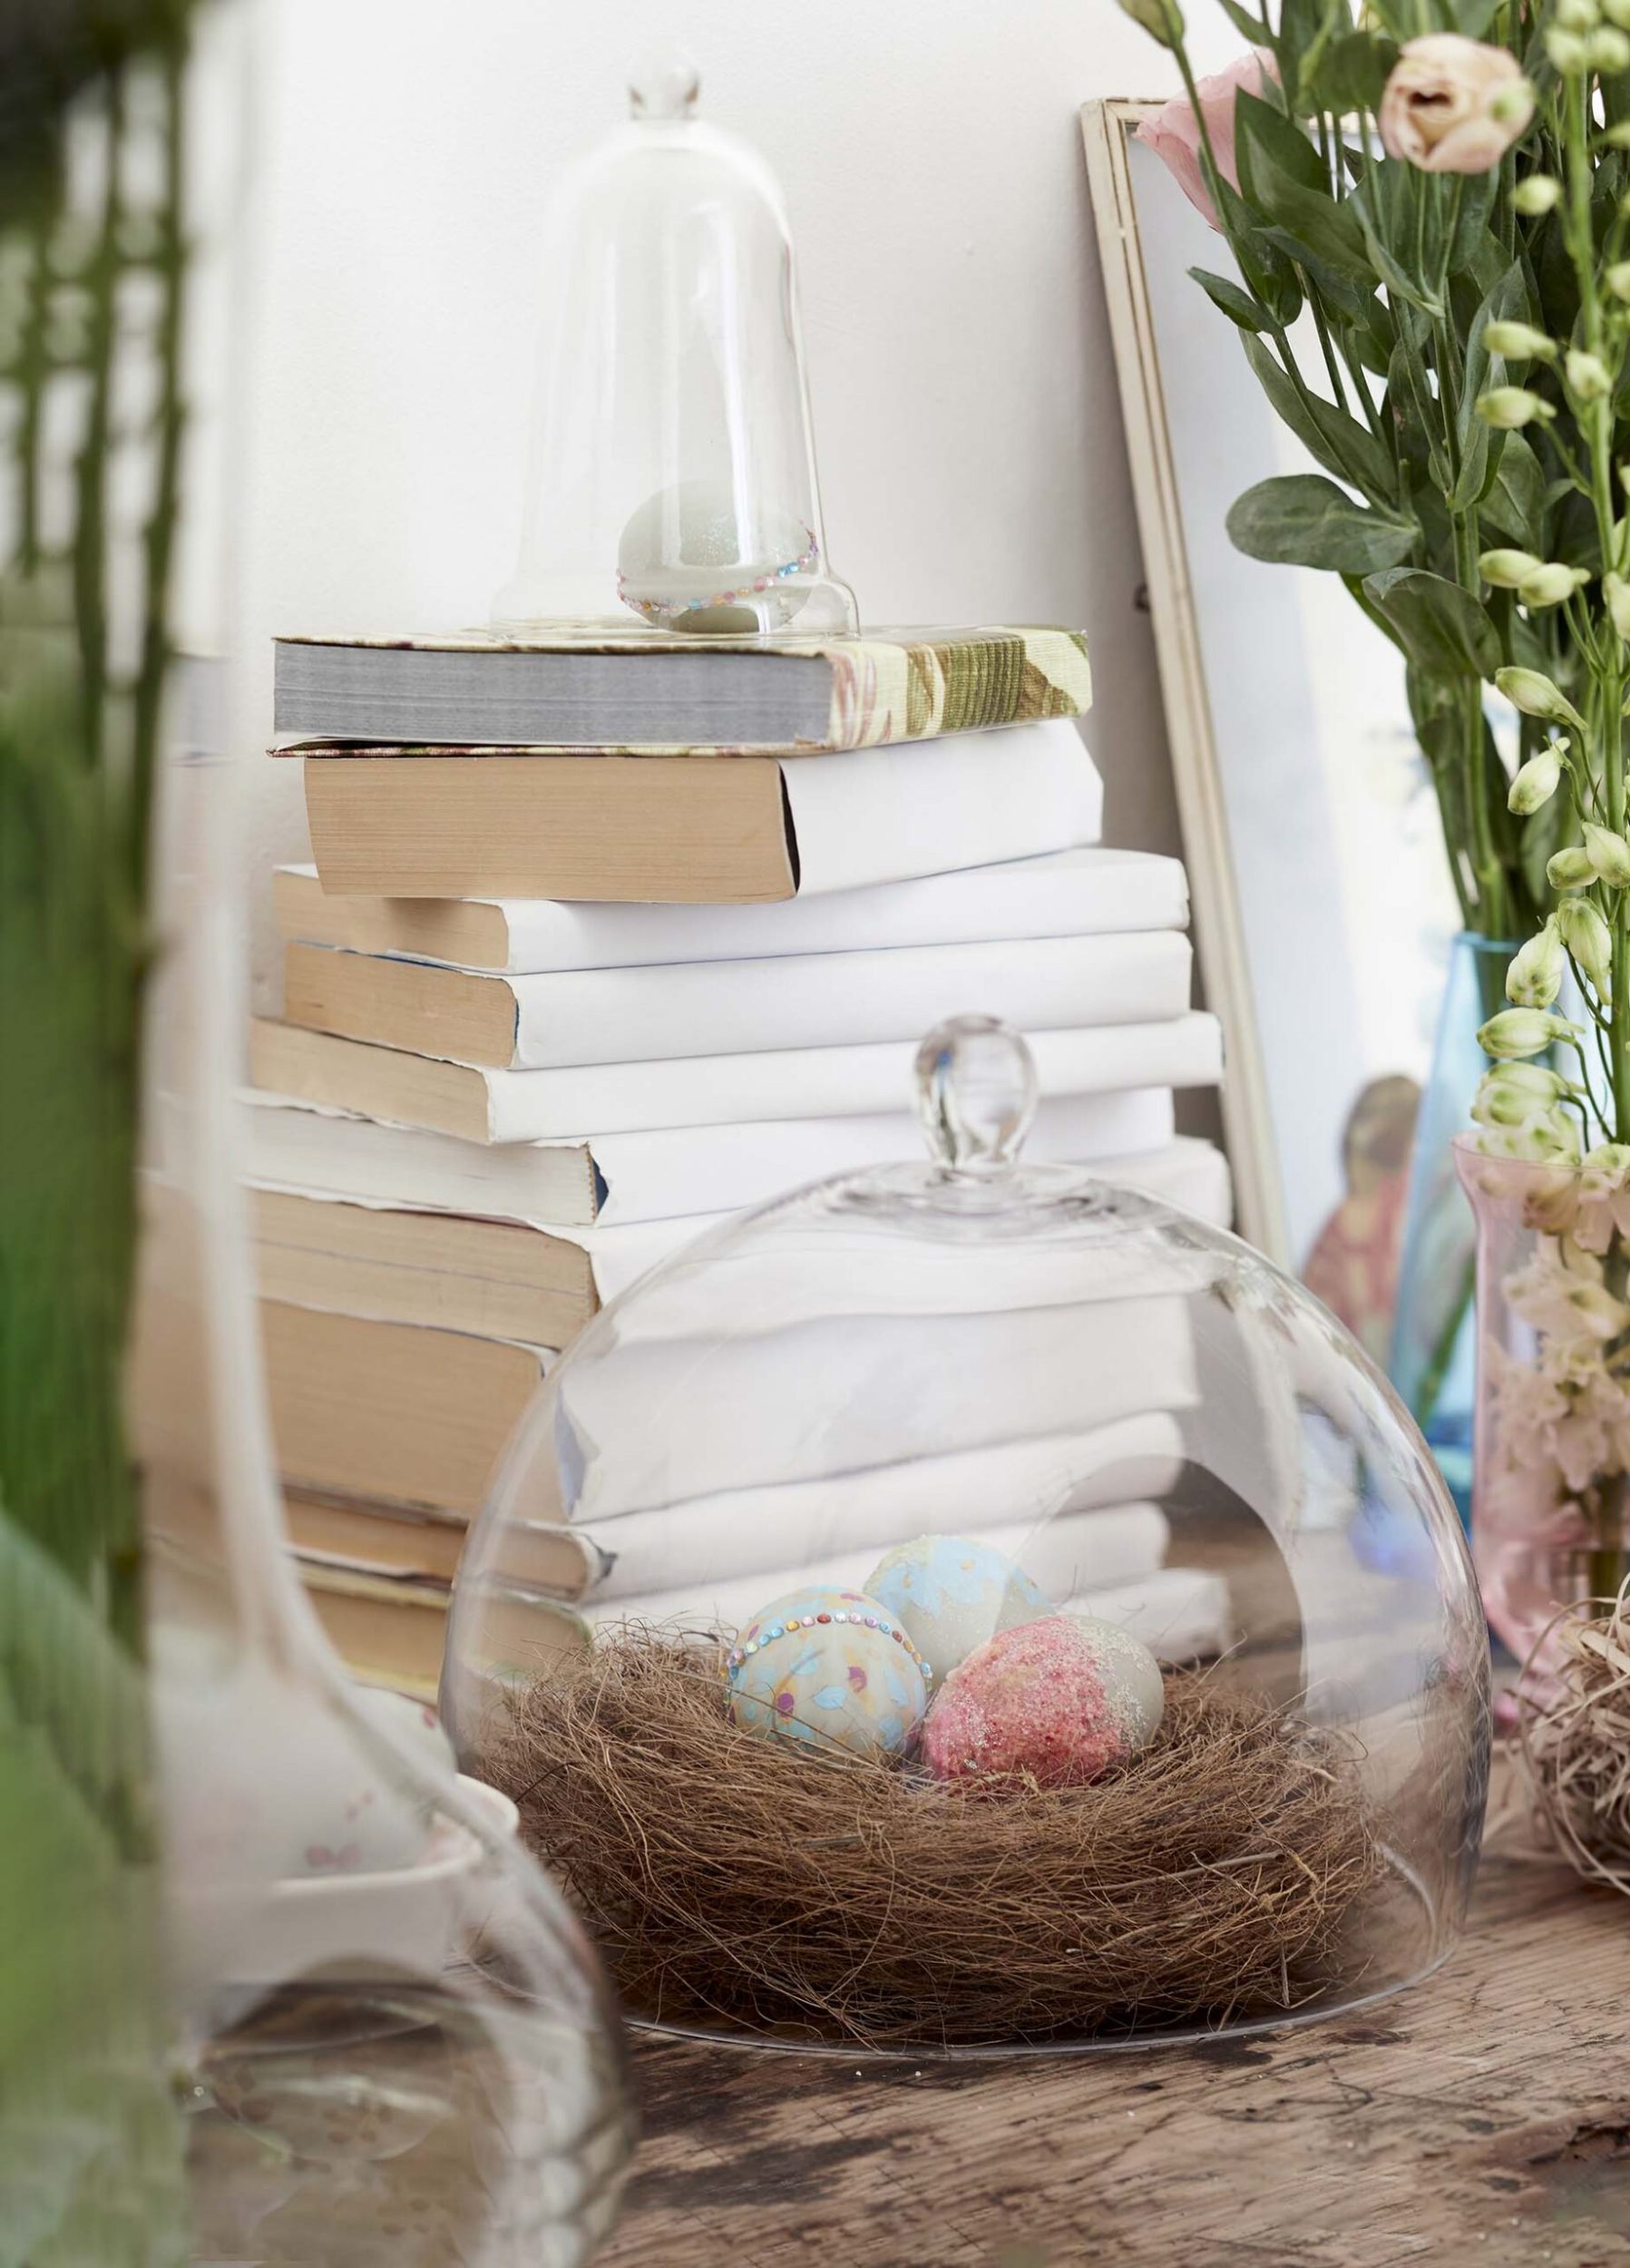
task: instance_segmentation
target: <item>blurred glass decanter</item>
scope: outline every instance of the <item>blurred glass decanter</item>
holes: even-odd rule
[[[700,637],[828,636],[857,631],[854,593],[832,573],[825,548],[788,222],[777,181],[747,143],[697,119],[698,76],[687,59],[670,53],[635,76],[630,119],[564,177],[551,204],[545,239],[543,329],[519,564],[493,607],[501,628],[580,623],[587,633],[649,629]]]

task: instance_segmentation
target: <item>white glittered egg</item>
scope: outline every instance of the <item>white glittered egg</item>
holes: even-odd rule
[[[794,578],[814,563],[812,531],[785,512],[762,517],[747,549],[737,523],[734,490],[728,481],[693,479],[649,496],[628,519],[619,544],[619,589],[626,603],[652,622],[672,629],[716,633],[756,630],[759,609],[773,605],[777,622],[787,621],[805,595]]]
[[[955,1536],[922,1535],[890,1551],[873,1570],[864,1587],[903,1627],[921,1655],[932,1665],[931,1694],[946,1675],[999,1631],[1030,1622],[1050,1611],[1049,1603],[1031,1579],[1002,1553],[976,1541]]]
[[[876,1600],[859,1591],[810,1586],[771,1601],[743,1627],[725,1662],[731,1722],[749,1731],[870,1755],[902,1755],[913,1742],[924,1714],[927,1694],[923,1668],[907,1632]]]

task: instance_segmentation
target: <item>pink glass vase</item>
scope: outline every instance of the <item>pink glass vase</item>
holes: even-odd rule
[[[1560,1609],[1588,1598],[1615,1598],[1630,1566],[1630,1192],[1576,1167],[1486,1156],[1465,1136],[1455,1144],[1457,1170],[1472,1204],[1478,1232],[1478,1379],[1471,1546],[1490,1625],[1520,1662],[1543,1674],[1549,1665],[1550,1630]]]

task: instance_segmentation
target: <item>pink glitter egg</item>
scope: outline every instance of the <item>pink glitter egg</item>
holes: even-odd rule
[[[1151,1738],[1164,1714],[1164,1684],[1158,1662],[1139,1640],[1114,1626],[1082,1617],[1059,1614],[999,1632],[947,1677],[923,1725],[920,1755],[940,1780],[1025,1774],[1045,1788],[1084,1784],[1133,1755]]]

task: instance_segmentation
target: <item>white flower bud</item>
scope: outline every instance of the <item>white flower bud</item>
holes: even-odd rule
[[[1621,640],[1630,642],[1630,582],[1613,570],[1604,577],[1604,594],[1614,628]]]
[[[1478,396],[1475,405],[1477,415],[1498,430],[1516,430],[1538,419],[1547,422],[1555,418],[1555,409],[1528,389],[1514,386],[1500,386]]]
[[[1630,301],[1630,260],[1622,260],[1611,264],[1604,272],[1603,280],[1608,291],[1621,301]]]
[[[1528,324],[1517,321],[1493,320],[1485,325],[1481,341],[1489,353],[1518,360],[1537,359],[1548,363],[1556,361],[1558,350],[1557,345],[1547,334]]]
[[[1482,1051],[1498,1061],[1517,1061],[1538,1054],[1560,1041],[1576,1036],[1578,1028],[1559,1015],[1525,1007],[1513,1007],[1501,1011],[1482,1026],[1476,1036]]]
[[[1526,576],[1531,574],[1544,563],[1533,554],[1518,549],[1493,549],[1479,555],[1479,565],[1483,577],[1494,588],[1518,589]]]
[[[1581,349],[1570,349],[1565,358],[1565,369],[1568,386],[1581,401],[1590,402],[1604,399],[1612,392],[1613,380],[1605,365],[1596,355]],[[1625,41],[1626,48],[1630,50],[1630,41]],[[1623,41],[1624,34],[1613,34]],[[1625,61],[1630,64],[1630,52]]]
[[[1606,26],[1589,33],[1585,41],[1586,68],[1602,75],[1615,75],[1630,68],[1630,39],[1623,31]]]
[[[1584,719],[1549,677],[1530,669],[1514,666],[1497,670],[1495,682],[1498,690],[1521,712],[1547,721],[1570,724],[1584,730]]]
[[[1547,31],[1544,43],[1547,57],[1559,74],[1565,77],[1583,73],[1586,66],[1586,50],[1585,37],[1555,25]]]
[[[1557,997],[1566,970],[1566,958],[1554,915],[1540,932],[1522,946],[1508,966],[1506,982],[1507,996],[1518,1008],[1548,1009]]]
[[[1601,0],[1601,14],[1621,29],[1630,30],[1630,0]],[[1609,130],[1603,139],[1617,148],[1630,147],[1630,137],[1622,124]],[[1625,137],[1615,140],[1615,136]]]
[[[1535,172],[1515,185],[1509,200],[1515,210],[1526,217],[1540,217],[1551,211],[1560,200],[1561,183],[1553,176]]]
[[[1474,1099],[1470,1114],[1479,1124],[1508,1128],[1527,1125],[1554,1110],[1568,1090],[1567,1082],[1555,1070],[1533,1063],[1502,1063],[1484,1073]]]
[[[1558,784],[1561,772],[1560,752],[1555,744],[1548,744],[1522,765],[1512,782],[1508,795],[1508,807],[1515,815],[1528,816],[1537,810],[1551,798]]]
[[[1569,897],[1558,909],[1555,917],[1561,943],[1605,1003],[1611,991],[1612,939],[1608,925],[1595,904],[1586,897]]]
[[[1621,835],[1587,820],[1582,826],[1585,850],[1596,877],[1616,888],[1630,887],[1630,843]]]
[[[1601,21],[1601,10],[1595,0],[1557,0],[1554,15],[1556,22],[1571,32],[1588,32]]]
[[[1591,578],[1586,571],[1571,569],[1558,562],[1542,563],[1523,578],[1518,587],[1522,602],[1531,609],[1539,609],[1562,603]]]
[[[1576,889],[1593,885],[1596,877],[1587,852],[1581,846],[1571,846],[1557,852],[1547,862],[1547,877],[1553,889],[1559,891]]]

